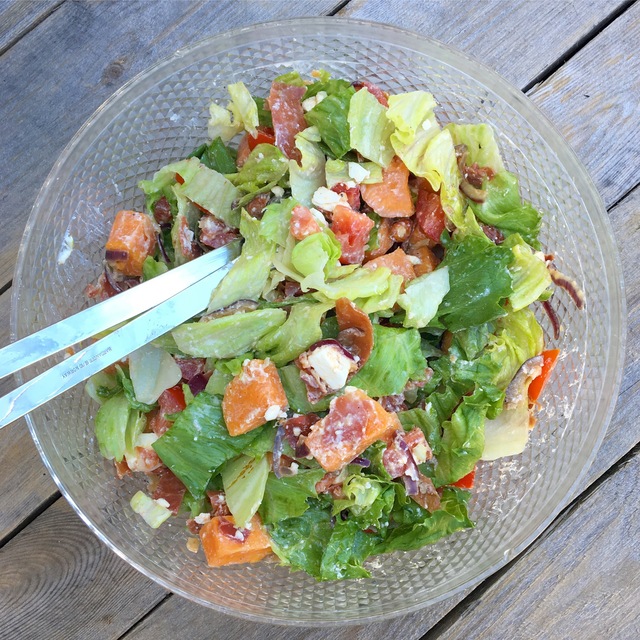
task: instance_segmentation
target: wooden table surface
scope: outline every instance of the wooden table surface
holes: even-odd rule
[[[417,613],[372,625],[323,630],[262,625],[224,616],[175,596],[138,573],[99,542],[60,495],[39,458],[23,420],[0,432],[0,639],[151,639],[179,637],[240,639],[267,638],[397,638],[620,639],[640,639],[640,502],[637,489],[640,478],[640,213],[640,55],[640,2],[613,0],[423,0],[263,0],[165,1],[0,0],[0,346],[8,343],[11,281],[21,236],[33,202],[56,157],[85,120],[111,94],[134,75],[186,44],[231,28],[269,20],[306,15],[350,16],[398,25],[441,40],[487,63],[526,93],[558,127],[589,170],[607,206],[622,258],[628,310],[628,339],[624,374],[615,414],[582,490],[531,547],[479,586]],[[0,381],[0,395],[13,388],[13,381]]]

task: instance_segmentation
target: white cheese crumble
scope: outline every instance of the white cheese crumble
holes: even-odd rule
[[[407,257],[410,263],[414,265],[417,265],[421,263],[421,261],[419,257],[410,255],[407,255]]]
[[[71,254],[74,248],[74,240],[72,236],[67,232],[63,239],[62,246],[58,254],[57,261],[58,264],[61,265],[65,263]]]
[[[348,162],[348,173],[351,178],[357,183],[361,183],[365,180],[370,177],[370,171],[366,169],[358,163],[352,162]]]
[[[196,516],[194,519],[197,524],[203,525],[211,521],[211,517],[210,513],[203,512]]]
[[[323,100],[327,97],[327,92],[323,91],[319,91],[316,95],[311,97],[307,99],[302,102],[302,106],[305,112],[309,111],[319,104]]]
[[[282,411],[280,405],[272,405],[265,411],[264,416],[265,420],[269,421],[274,420],[279,417],[282,417]]]
[[[330,345],[326,345],[319,347],[308,354],[307,359],[310,366],[318,376],[325,382],[327,386],[333,390],[340,389],[345,385],[351,369],[352,360],[348,357],[339,349]]]
[[[159,498],[154,500],[154,502],[160,506],[168,509],[170,505],[169,502],[162,498]]]
[[[313,205],[327,211],[333,211],[338,204],[343,204],[347,203],[347,199],[343,194],[339,194],[325,187],[319,187],[312,196],[312,201]]]
[[[323,229],[327,226],[326,220],[322,213],[317,209],[312,207],[310,211],[314,218]]]
[[[281,186],[276,186],[271,189],[271,191],[276,197],[281,198],[282,198],[284,194],[284,190]]]

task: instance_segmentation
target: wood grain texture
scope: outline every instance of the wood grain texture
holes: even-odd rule
[[[162,600],[166,593],[162,588],[145,578],[113,553],[89,531],[64,499],[59,499],[52,507],[0,550],[0,638],[28,640],[116,639],[148,610]]]
[[[0,3],[0,52],[4,52],[25,34],[46,19],[65,0],[23,0],[19,2],[6,2]]]
[[[463,3],[453,0],[353,0],[336,15],[382,22],[409,29],[449,44],[486,63],[517,86],[523,88],[559,59],[563,58],[571,48],[624,3],[620,0],[605,2],[598,0],[575,0],[507,2],[503,0],[467,0]]]
[[[57,493],[57,488],[42,463],[29,432],[25,420],[21,419],[15,423],[0,430],[0,515],[0,541],[31,517],[32,512],[40,508],[42,504],[51,500]],[[0,295],[0,347],[8,344],[10,335],[9,326],[10,290]],[[0,381],[0,397],[17,386],[11,376]]]
[[[156,1],[116,2],[109,0],[95,2],[83,1],[66,2],[36,28],[28,33],[1,57],[2,69],[0,76],[0,122],[12,122],[13,126],[0,129],[0,215],[3,224],[0,251],[0,286],[9,281],[12,275],[20,239],[33,202],[56,158],[82,124],[105,99],[136,74],[179,48],[218,32],[258,22],[307,15],[326,14],[339,4],[339,0],[301,0],[282,2],[274,0]]]
[[[637,485],[640,474],[640,454],[636,454],[615,473],[590,492],[559,518],[551,532],[545,534],[497,580],[491,580],[465,603],[465,607],[456,610],[456,619],[439,626],[425,637],[429,640],[479,640],[483,639],[538,640],[553,638],[592,640],[607,638],[630,640],[640,637],[640,619],[637,608],[640,596],[640,509],[629,508],[629,504],[637,504]]]
[[[640,62],[636,54],[637,45],[640,40],[640,4],[636,3],[619,18],[582,49],[554,75],[530,92],[530,96],[559,128],[572,147],[589,169],[607,206],[612,204],[640,182],[638,167],[638,151],[640,145]]]

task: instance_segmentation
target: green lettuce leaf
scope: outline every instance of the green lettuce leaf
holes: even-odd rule
[[[326,275],[339,259],[341,254],[341,246],[331,231],[327,229],[326,231],[315,233],[305,238],[296,244],[291,254],[291,262],[296,271],[304,277],[299,282],[303,292],[313,289],[324,290]]]
[[[544,255],[540,253],[534,253],[530,247],[522,239],[519,234],[514,234],[505,240],[504,245],[511,248],[513,253],[513,261],[509,267],[513,283],[513,291],[509,298],[510,305],[516,311],[527,307],[544,293],[553,282],[547,268]]]
[[[305,303],[293,305],[286,321],[277,328],[264,336],[257,342],[255,348],[260,358],[269,357],[276,366],[281,366],[295,359],[310,346],[322,339],[322,333],[320,323],[325,313],[332,308],[333,304]]]
[[[272,472],[268,477],[263,500],[259,510],[261,518],[264,524],[269,525],[290,518],[301,516],[309,507],[308,498],[317,498],[315,487],[316,483],[321,480],[325,473],[323,469],[299,469],[297,474],[293,476],[284,476],[278,480]]]
[[[345,296],[351,300],[362,299],[386,293],[389,288],[389,283],[392,276],[393,275],[389,269],[384,266],[374,270],[358,268],[348,275],[342,278],[328,282],[318,287],[319,294],[314,294],[320,301],[335,300]]]
[[[242,435],[233,437],[229,435],[222,415],[221,398],[203,391],[178,415],[172,427],[155,442],[152,446],[162,461],[185,485],[193,497],[198,498],[203,495],[211,478],[224,463],[242,453],[269,425],[265,425]]]
[[[422,328],[427,326],[430,321],[437,315],[438,307],[450,289],[449,282],[449,268],[445,266],[434,271],[423,275],[411,281],[407,286],[404,293],[399,296],[397,302],[406,312],[404,327]]]
[[[95,420],[95,432],[101,455],[107,459],[112,459],[121,462],[126,452],[132,450],[132,445],[137,435],[138,417],[139,413],[131,409],[129,402],[124,394],[118,394],[106,400],[99,409]]]
[[[228,507],[234,517],[235,525],[240,528],[246,525],[257,511],[262,501],[270,467],[269,459],[265,456],[258,459],[246,455],[242,455],[224,464],[220,472],[224,488],[226,501]]]
[[[344,480],[343,487],[345,499],[335,499],[332,513],[336,515],[345,509],[349,509],[349,519],[354,521],[360,529],[367,529],[373,527],[382,532],[389,525],[389,515],[394,505],[396,493],[393,483],[385,479],[379,479],[371,475],[352,474]]]
[[[312,412],[324,411],[328,409],[331,400],[333,396],[328,396],[319,400],[316,404],[312,404],[308,401],[305,384],[300,377],[300,372],[298,368],[295,364],[290,364],[279,369],[280,378],[287,397],[290,409],[294,412],[304,414]]]
[[[335,159],[326,160],[325,169],[326,184],[329,189],[339,183],[345,184],[351,181],[364,184],[370,184],[382,182],[382,171],[381,166],[373,162],[363,162],[361,163],[351,162]]]
[[[351,97],[348,114],[348,120],[351,146],[363,156],[381,166],[387,167],[395,154],[391,142],[390,137],[394,130],[394,125],[387,117],[387,109],[364,87]]]
[[[225,145],[221,138],[217,137],[209,144],[203,144],[188,157],[198,157],[203,165],[222,174],[228,174],[236,171],[236,151]]]
[[[146,207],[148,212],[152,213],[155,202],[163,196],[167,197],[170,201],[175,199],[171,188],[175,185],[177,185],[176,174],[179,174],[183,179],[188,180],[198,171],[201,163],[198,158],[191,158],[168,164],[156,172],[151,180],[143,180],[138,183],[139,188],[146,194]]]
[[[478,219],[486,224],[494,226],[507,234],[514,233],[519,233],[523,239],[535,248],[539,248],[538,235],[540,230],[542,215],[528,202],[523,202],[520,196],[518,178],[510,172],[502,171],[489,180],[484,180],[483,187],[487,193],[487,199],[482,203],[471,202],[470,205]]]
[[[432,514],[423,509],[413,501],[408,501],[398,512],[394,512],[394,518],[402,522],[399,526],[391,529],[385,539],[374,548],[374,553],[384,553],[394,551],[411,551],[432,543],[457,531],[473,527],[474,523],[469,518],[467,512],[467,503],[470,496],[469,492],[452,487],[448,487],[443,490],[441,500],[441,508]]]
[[[269,279],[272,263],[275,253],[275,244],[260,235],[261,222],[253,218],[243,210],[240,221],[240,231],[245,240],[241,253],[230,270],[212,293],[208,308],[209,312],[223,308],[241,299],[257,300]]]
[[[387,287],[381,293],[364,298],[357,298],[353,301],[363,311],[368,314],[388,310],[393,308],[400,295],[404,280],[402,276],[393,274],[389,276]]]
[[[409,380],[424,379],[426,365],[426,361],[420,350],[420,335],[417,330],[388,327],[374,324],[374,347],[368,360],[360,371],[351,379],[350,384],[363,390],[371,397],[378,397],[401,393]]]
[[[497,143],[495,139],[493,128],[489,125],[484,123],[478,124],[462,124],[450,123],[444,128],[450,132],[455,146],[465,144],[468,154],[466,160],[467,165],[471,165],[475,163],[481,167],[490,167],[496,174],[504,170],[504,166]]]
[[[230,358],[251,350],[262,337],[284,323],[286,319],[286,311],[279,309],[263,309],[254,311],[215,318],[206,322],[185,323],[173,330],[172,334],[180,350],[185,353],[197,357]]]
[[[274,144],[260,143],[252,150],[239,172],[226,175],[228,180],[247,196],[243,199],[248,201],[249,196],[261,192],[267,187],[275,186],[285,175],[289,168],[289,163],[286,157]]]
[[[293,198],[288,198],[279,202],[270,204],[265,209],[260,224],[259,235],[269,241],[282,247],[286,246],[286,241],[289,234],[291,215],[293,208],[299,203]]]
[[[302,155],[300,164],[295,160],[289,160],[290,184],[292,196],[301,203],[308,207],[312,206],[312,197],[316,190],[325,184],[325,156],[319,145],[321,138],[318,128],[311,126],[295,135],[295,145]]]
[[[439,319],[450,331],[455,331],[484,323],[507,314],[500,302],[512,293],[511,277],[508,266],[512,259],[512,253],[508,248],[495,245],[486,238],[470,235],[452,243],[447,248],[442,267],[448,267],[450,288],[439,307]]]
[[[293,570],[302,570],[311,575],[319,578],[321,574],[321,564],[323,555],[333,530],[331,515],[329,510],[317,503],[312,505],[300,516],[284,519],[267,526],[274,553],[278,556],[282,564],[290,566]]]
[[[218,172],[208,168],[200,163],[197,171],[188,179],[183,176],[184,184],[173,187],[177,195],[181,195],[222,220],[231,227],[238,227],[238,215],[232,211],[231,206],[240,193],[227,178]]]
[[[259,123],[257,106],[249,91],[241,81],[227,86],[227,88],[231,96],[231,100],[226,109],[215,103],[211,103],[209,108],[210,116],[208,123],[208,133],[211,140],[220,137],[225,144],[243,130],[247,130],[255,137],[257,127]]]
[[[428,409],[415,408],[410,410],[400,412],[397,414],[400,421],[405,430],[409,431],[415,427],[420,427],[435,456],[439,453],[440,449],[441,435],[441,428],[437,413],[433,406],[429,406]]]
[[[327,82],[326,89],[329,95],[304,115],[308,125],[317,127],[321,137],[322,141],[336,158],[340,158],[348,152],[351,148],[348,117],[351,98],[356,90],[348,83],[342,80],[333,81],[331,87]]]
[[[472,471],[480,458],[484,449],[484,424],[486,407],[478,403],[478,396],[484,399],[482,392],[477,392],[472,396],[465,396],[449,421],[445,421],[442,425],[442,436],[435,474],[434,483],[437,487],[455,482]]]
[[[362,566],[364,561],[371,553],[375,545],[379,540],[378,536],[362,531],[358,523],[352,520],[336,520],[334,527],[324,552],[320,566],[320,580],[332,580],[362,578],[370,577],[370,573]]]
[[[143,281],[147,281],[164,273],[168,272],[168,268],[167,263],[156,260],[149,255],[143,262]]]

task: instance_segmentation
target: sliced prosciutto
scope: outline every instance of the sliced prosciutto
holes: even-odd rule
[[[272,84],[268,102],[271,113],[275,135],[275,144],[286,156],[299,162],[301,158],[300,152],[295,146],[295,135],[307,127],[301,100],[306,91],[306,87],[291,85],[277,81]]]

